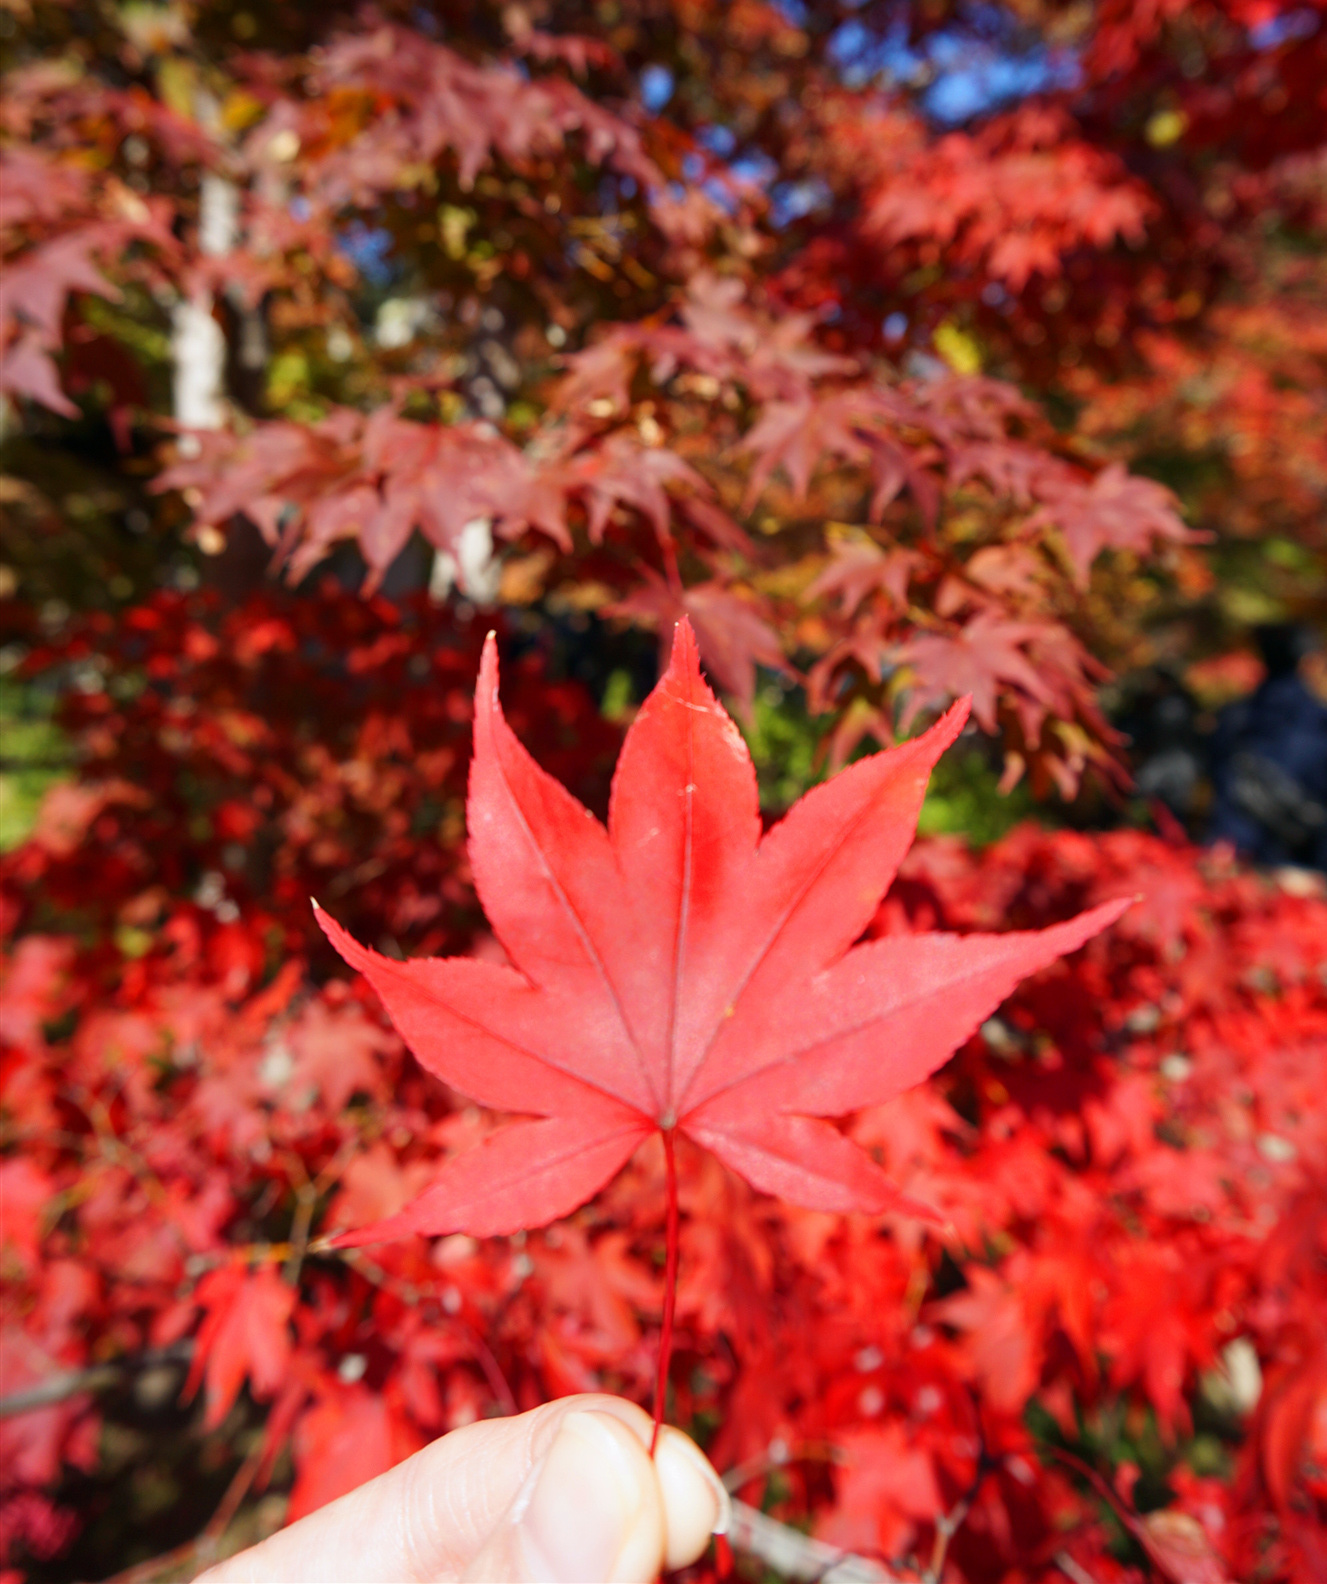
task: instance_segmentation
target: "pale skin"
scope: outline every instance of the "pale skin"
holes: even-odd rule
[[[198,1584],[431,1584],[435,1581],[485,1580],[500,1584],[571,1580],[581,1584],[643,1584],[699,1558],[713,1533],[727,1530],[729,1502],[720,1480],[695,1443],[678,1430],[663,1426],[653,1459],[649,1453],[653,1422],[638,1406],[609,1395],[589,1394],[559,1400],[515,1417],[478,1422],[448,1434],[398,1466],[204,1574]]]

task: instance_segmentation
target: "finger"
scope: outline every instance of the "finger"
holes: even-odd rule
[[[669,1572],[689,1565],[703,1554],[712,1535],[729,1531],[731,1508],[728,1493],[711,1464],[693,1440],[681,1431],[666,1425],[661,1430],[653,1461],[663,1503],[666,1539],[664,1565]]]
[[[515,1418],[480,1422],[446,1436],[387,1473],[204,1575],[208,1584],[319,1584],[332,1580],[342,1584],[414,1584],[460,1578],[505,1519],[533,1470],[546,1459],[567,1416],[578,1412],[610,1417],[625,1427],[642,1447],[649,1446],[650,1419],[635,1405],[605,1394],[562,1399]],[[727,1498],[711,1467],[680,1432],[665,1430],[660,1442],[659,1484],[664,1515],[666,1557],[690,1546],[689,1560],[704,1549],[706,1523],[726,1522]]]
[[[603,1413],[577,1412],[565,1416],[546,1458],[536,1465],[509,1509],[466,1571],[466,1579],[514,1584],[620,1584],[647,1584],[659,1574],[665,1551],[664,1513],[659,1483],[645,1446],[620,1419]]]
[[[538,1581],[648,1581],[698,1559],[716,1528],[727,1529],[729,1506],[725,1490],[699,1448],[681,1432],[665,1426],[652,1460],[640,1425],[631,1426],[613,1415],[576,1411],[564,1418],[546,1460],[536,1465],[508,1511],[466,1572],[466,1579],[511,1581],[516,1584]]]

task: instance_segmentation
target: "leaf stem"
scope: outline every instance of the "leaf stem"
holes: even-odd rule
[[[665,1286],[654,1401],[652,1438],[650,1452],[654,1454],[665,1412],[667,1384],[673,1341],[679,1247],[678,1192],[673,1130],[669,1128],[661,1132],[666,1164],[666,1192],[667,1196]]]

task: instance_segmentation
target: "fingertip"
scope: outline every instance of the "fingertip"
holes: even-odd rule
[[[466,1579],[525,1581],[592,1581],[596,1584],[648,1584],[657,1577],[664,1558],[664,1514],[657,1474],[638,1435],[614,1413],[578,1408],[561,1419],[552,1443],[535,1464],[506,1517],[466,1572]]]
[[[731,1519],[731,1502],[722,1481],[699,1447],[679,1429],[663,1426],[655,1453],[655,1465],[663,1502],[665,1530],[665,1568],[670,1571],[687,1566],[701,1557],[712,1535],[727,1533]]]

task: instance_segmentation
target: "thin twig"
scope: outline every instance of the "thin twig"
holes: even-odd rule
[[[117,1384],[125,1367],[117,1362],[50,1375],[35,1384],[0,1398],[0,1420],[59,1404],[79,1394],[105,1390]]]
[[[136,1564],[104,1580],[102,1584],[151,1584],[168,1572],[190,1565],[199,1559],[199,1541],[195,1539],[184,1543],[170,1551]]]
[[[362,1148],[362,1134],[353,1134],[346,1139],[338,1150],[313,1180],[313,1186],[320,1197],[337,1184],[348,1166]]]
[[[0,1420],[55,1405],[81,1394],[103,1391],[117,1386],[127,1372],[141,1372],[164,1365],[189,1362],[195,1343],[190,1339],[163,1349],[149,1351],[83,1369],[60,1372],[0,1398]]]
[[[66,1086],[65,1094],[81,1110],[91,1123],[101,1157],[109,1163],[119,1165],[132,1176],[152,1203],[160,1208],[169,1202],[169,1192],[146,1158],[116,1132],[110,1111],[103,1099],[80,1083],[73,1083]],[[170,1223],[174,1235],[180,1240],[179,1230]]]
[[[735,1500],[731,1503],[732,1519],[727,1538],[734,1549],[755,1557],[768,1567],[788,1578],[815,1584],[886,1584],[894,1577],[873,1560],[832,1547],[774,1519],[747,1504]]]
[[[296,1205],[289,1239],[290,1253],[283,1270],[283,1278],[289,1286],[297,1286],[305,1257],[311,1250],[311,1230],[319,1199],[338,1181],[359,1147],[359,1139],[347,1139],[315,1179],[310,1178],[300,1157],[293,1152],[288,1152],[292,1178],[299,1178],[295,1188]]]
[[[365,1279],[412,1307],[417,1307],[428,1297],[438,1302],[438,1291],[422,1289],[414,1284],[398,1280],[359,1249],[329,1250]],[[492,1350],[477,1330],[462,1319],[452,1318],[451,1323],[464,1337],[485,1377],[494,1398],[501,1404],[504,1414],[512,1415],[518,1412],[515,1395]]]
[[[250,1492],[263,1462],[264,1446],[261,1440],[246,1457],[230,1482],[212,1518],[197,1536],[170,1551],[134,1565],[104,1581],[104,1584],[150,1584],[167,1572],[188,1566],[191,1578],[199,1567],[208,1567],[219,1558],[224,1538],[241,1505]]]
[[[283,1267],[282,1278],[290,1287],[298,1286],[302,1265],[309,1246],[309,1238],[318,1195],[312,1185],[306,1182],[296,1190],[296,1204],[289,1239],[290,1254]]]
[[[513,1391],[492,1350],[476,1329],[463,1321],[458,1321],[458,1325],[473,1351],[493,1395],[501,1404],[506,1415],[516,1415],[519,1410]]]
[[[233,1520],[240,1506],[252,1487],[265,1458],[265,1438],[260,1437],[256,1445],[246,1457],[230,1483],[216,1511],[200,1537],[200,1552],[205,1542],[213,1553],[207,1560],[213,1560],[220,1541]]]
[[[804,1442],[794,1447],[776,1452],[767,1450],[727,1470],[722,1477],[726,1489],[734,1495],[750,1482],[795,1463],[833,1463],[841,1458],[840,1451],[829,1442]]]
[[[980,1407],[974,1396],[973,1405],[978,1438],[978,1452],[973,1480],[968,1488],[950,1511],[936,1521],[936,1534],[929,1566],[923,1575],[925,1584],[940,1584],[949,1547],[955,1535],[969,1514],[986,1475],[992,1467],[980,1414]]]
[[[1125,1528],[1142,1547],[1153,1565],[1163,1576],[1179,1584],[1185,1583],[1176,1572],[1174,1561],[1160,1549],[1137,1513],[1113,1490],[1108,1482],[1089,1464],[1066,1449],[1049,1443],[1046,1450],[1054,1457],[1085,1477],[1097,1493],[1111,1508]]]
[[[314,1252],[339,1259],[348,1267],[373,1285],[397,1298],[409,1307],[417,1307],[429,1294],[415,1284],[396,1277],[359,1248],[320,1250],[314,1248]]]
[[[1071,1556],[1067,1552],[1061,1551],[1055,1555],[1055,1565],[1072,1580],[1074,1584],[1097,1584],[1092,1576]]]
[[[951,1510],[936,1521],[936,1535],[930,1563],[924,1575],[925,1584],[939,1584],[942,1575],[949,1546],[955,1534],[965,1520],[972,1506],[972,1494],[964,1496]]]

